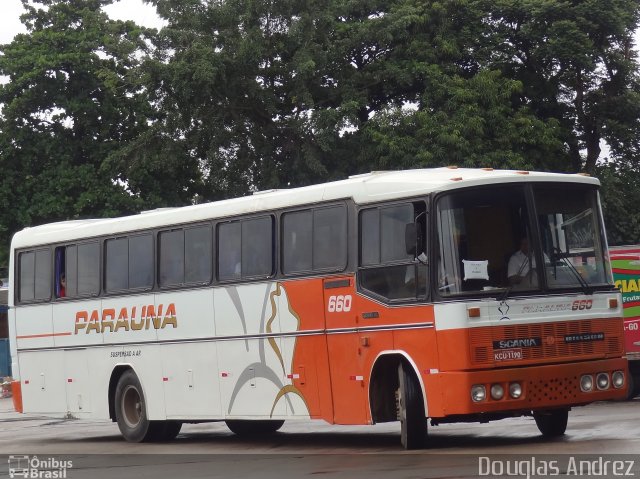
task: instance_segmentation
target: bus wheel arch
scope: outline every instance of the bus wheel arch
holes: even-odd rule
[[[115,367],[112,373],[109,384],[109,407],[110,415],[117,423],[123,437],[130,442],[169,441],[174,439],[179,433],[182,425],[182,421],[160,420],[149,420],[147,414],[147,402],[142,384],[135,370],[130,365],[123,365]]]
[[[114,411],[117,424],[123,437],[130,442],[146,442],[152,440],[159,433],[161,428],[157,421],[150,421],[148,418],[146,398],[139,377],[132,368],[126,368],[119,377],[116,386],[114,397]]]
[[[397,392],[400,386],[399,375],[399,369],[402,365],[403,370],[412,375],[420,389],[425,410],[425,417],[428,416],[428,404],[426,390],[413,360],[403,351],[385,351],[380,353],[375,360],[370,373],[369,396],[369,403],[371,418],[374,423],[381,422],[389,422],[398,420],[397,399]]]
[[[133,368],[129,365],[117,365],[113,370],[109,381],[108,392],[108,398],[109,416],[112,422],[116,422],[115,405],[115,398],[116,388],[119,381],[121,377],[126,371],[131,370],[133,371]]]

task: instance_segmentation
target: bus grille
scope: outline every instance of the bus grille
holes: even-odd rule
[[[572,376],[568,377],[542,380],[529,380],[527,390],[527,398],[530,403],[534,403],[543,402],[544,404],[557,403],[566,403],[576,399],[580,392],[578,376]]]
[[[561,358],[574,358],[616,356],[623,356],[622,326],[619,319],[595,319],[574,321],[474,328],[470,328],[469,332],[471,355],[475,364],[494,364],[493,341],[534,338],[541,338],[541,346],[514,348],[521,351],[522,357],[514,362],[529,361],[548,362]],[[590,334],[604,334],[604,339],[598,340],[580,340],[573,342],[566,342],[565,337],[576,337]],[[513,360],[499,362],[513,363]]]

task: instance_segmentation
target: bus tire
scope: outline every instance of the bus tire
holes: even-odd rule
[[[544,437],[558,437],[564,435],[567,427],[568,417],[568,410],[564,409],[559,410],[555,410],[539,412],[534,412],[533,415],[534,419],[539,430]]]
[[[631,400],[640,395],[640,374],[632,374],[630,373],[627,378],[628,382],[628,386],[627,399]]]
[[[419,449],[425,447],[428,434],[428,422],[425,416],[425,411],[424,402],[420,386],[415,375],[408,365],[401,363],[398,368],[399,381],[398,400],[398,405],[399,417],[401,425],[401,443],[404,448],[408,450],[413,449]]]
[[[163,427],[162,421],[151,421],[147,419],[146,403],[140,382],[136,374],[131,370],[127,370],[121,376],[116,387],[115,396],[115,413],[116,419],[120,432],[127,441],[132,442],[139,442],[152,441],[161,435]]]
[[[166,442],[174,440],[180,432],[182,426],[182,422],[178,421],[159,421],[159,426],[153,439],[154,441],[161,442]],[[153,420],[152,424],[156,422]]]
[[[265,435],[272,434],[279,430],[284,423],[284,420],[225,420],[227,427],[235,434],[240,436],[253,435]]]
[[[626,400],[630,400],[634,399],[635,395],[635,383],[636,383],[635,379],[631,373],[627,377],[627,395]]]

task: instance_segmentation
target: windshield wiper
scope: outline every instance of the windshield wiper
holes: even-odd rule
[[[575,277],[579,283],[585,295],[589,295],[593,294],[593,288],[589,286],[588,282],[586,281],[568,258],[567,253],[564,252],[557,247],[553,246],[552,248],[558,259],[560,259],[569,269]]]

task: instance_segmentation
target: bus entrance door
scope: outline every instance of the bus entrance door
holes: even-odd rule
[[[355,290],[353,277],[324,279],[324,307],[331,378],[334,413],[334,422],[340,424],[364,424],[368,423],[367,414],[367,384],[358,329],[358,319],[355,304]]]

